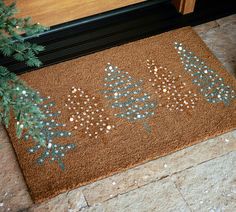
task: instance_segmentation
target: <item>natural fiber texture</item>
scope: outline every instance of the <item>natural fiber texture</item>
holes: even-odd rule
[[[226,72],[222,65],[212,54],[203,42],[191,28],[187,27],[106,50],[93,54],[28,73],[21,76],[31,87],[39,91],[42,96],[50,96],[55,105],[51,109],[62,112],[55,118],[56,122],[64,124],[63,130],[71,132],[71,136],[56,137],[53,142],[62,145],[71,145],[66,153],[60,152],[62,164],[51,160],[53,156],[43,158],[40,165],[37,161],[43,151],[42,148],[32,154],[27,150],[33,146],[33,141],[24,142],[16,139],[15,132],[15,123],[12,123],[8,131],[31,195],[36,203],[52,197],[64,191],[87,184],[145,162],[176,151],[236,128],[236,120],[234,91],[236,87],[235,79]],[[137,96],[136,103],[129,99],[128,103],[136,112],[129,111],[128,106],[119,107],[120,103],[133,96]],[[126,95],[119,96],[125,85],[133,88]],[[209,88],[209,92],[214,91],[212,97],[207,94],[206,88]],[[201,77],[201,72],[206,72],[207,77]],[[48,151],[51,151],[52,145],[49,141]],[[108,87],[112,82],[115,87]],[[118,85],[122,90],[116,91]],[[188,50],[192,52],[188,56]],[[219,89],[213,88],[218,85]],[[181,56],[184,63],[181,63]],[[58,127],[62,131],[62,126]],[[106,64],[110,63],[113,67]]]

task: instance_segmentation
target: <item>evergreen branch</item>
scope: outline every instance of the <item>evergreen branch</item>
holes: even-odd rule
[[[59,138],[71,136],[71,132],[61,130],[61,127],[65,127],[66,125],[65,124],[57,123],[58,122],[53,119],[54,116],[60,116],[61,112],[59,111],[54,112],[52,109],[55,105],[54,102],[47,103],[48,99],[50,99],[50,97],[47,98],[43,100],[45,101],[39,104],[41,105],[38,105],[45,114],[45,119],[41,120],[38,121],[34,126],[34,128],[38,129],[40,128],[40,134],[44,135],[45,137],[45,147],[42,148],[41,146],[36,144],[30,148],[28,149],[29,153],[34,153],[39,151],[40,155],[37,159],[37,164],[42,165],[47,159],[52,162],[57,162],[61,169],[64,170],[63,158],[68,151],[75,148],[75,144],[70,144],[62,145],[58,143],[55,142],[55,139],[59,139]],[[25,139],[29,139],[31,136],[28,132],[24,137]],[[41,123],[39,128],[38,123]],[[25,98],[31,98],[29,97],[22,97]]]
[[[37,92],[36,92],[31,89],[24,83],[14,74],[10,72],[4,67],[0,66],[0,121],[8,128],[11,115],[11,111],[12,111],[17,122],[16,129],[17,138],[21,138],[23,130],[27,131],[35,141],[40,143],[40,145],[44,145],[45,139],[40,133],[40,126],[37,130],[33,129],[35,124],[39,118],[44,119],[44,114],[37,105],[42,102],[42,100]],[[30,97],[32,99],[26,99],[26,97]]]
[[[0,52],[5,56],[13,57],[17,61],[25,62],[28,66],[33,67],[35,66],[38,67],[42,64],[36,56],[38,53],[44,50],[44,47],[40,45],[30,43],[26,41],[25,42],[25,38],[22,34],[24,33],[31,36],[38,36],[38,34],[48,29],[47,27],[44,27],[39,24],[31,24],[29,17],[25,18],[18,18],[12,17],[17,11],[14,3],[9,6],[4,5],[3,1],[0,0],[0,12],[2,13],[0,17]]]
[[[27,133],[34,141],[40,145],[45,145],[45,136],[41,132],[43,126],[41,122],[45,117],[45,115],[38,105],[43,101],[39,94],[30,88],[13,73],[10,72],[6,67],[0,66],[0,122],[4,124],[7,128],[9,126],[10,118],[14,117],[16,120],[16,134],[18,138],[21,138],[23,134]],[[44,50],[43,46],[25,41],[25,35],[35,36],[48,29],[38,24],[32,24],[30,18],[17,18],[13,16],[17,13],[16,5],[14,2],[8,6],[1,0],[0,1],[0,53],[4,56],[11,57],[18,61],[24,62],[29,66],[34,66],[39,67],[42,63],[37,57],[38,53]]]

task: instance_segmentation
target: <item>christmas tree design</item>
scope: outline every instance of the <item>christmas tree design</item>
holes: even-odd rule
[[[186,109],[190,109],[194,108],[198,100],[197,95],[190,90],[186,90],[186,83],[181,80],[182,76],[181,75],[175,76],[173,72],[172,71],[168,71],[166,67],[159,66],[157,67],[154,60],[147,60],[147,66],[151,75],[150,79],[149,77],[149,82],[152,83],[152,87],[156,88],[155,93],[159,95],[160,101],[159,107],[163,106],[169,109],[170,111],[175,110],[182,112]]]
[[[150,131],[150,128],[146,121],[149,117],[154,115],[154,110],[156,106],[156,103],[150,101],[150,95],[144,92],[141,86],[142,86],[143,80],[135,81],[129,74],[129,73],[119,69],[119,68],[108,63],[105,69],[106,74],[104,87],[107,89],[102,92],[105,94],[105,98],[109,100],[113,109],[118,112],[114,114],[116,117],[125,119],[128,121],[133,122],[138,121],[142,121],[144,126],[147,131]]]
[[[57,139],[70,136],[71,134],[70,132],[64,131],[60,129],[59,130],[56,128],[62,128],[66,126],[65,124],[61,124],[56,122],[55,120],[61,113],[60,111],[54,112],[53,113],[51,109],[55,104],[56,103],[50,101],[50,95],[49,97],[42,99],[42,103],[38,105],[38,106],[45,115],[44,119],[40,120],[36,120],[35,125],[33,131],[39,130],[40,131],[40,135],[44,137],[45,142],[45,146],[39,145],[37,144],[30,148],[28,150],[29,153],[34,154],[38,152],[40,155],[37,159],[37,163],[41,165],[44,164],[44,163],[46,159],[50,159],[51,162],[57,162],[61,169],[64,170],[64,164],[62,160],[65,155],[65,153],[69,151],[70,150],[75,148],[75,144],[68,144],[64,145],[57,143]],[[32,138],[32,133],[27,133],[23,135],[26,141]],[[26,101],[30,101],[31,96],[23,95],[22,98]],[[35,121],[33,116],[31,113],[28,118],[33,120]]]
[[[75,130],[77,130],[81,131],[85,134],[91,138],[97,138],[101,135],[108,133],[115,127],[111,122],[109,118],[106,114],[104,109],[101,104],[96,97],[90,95],[86,92],[80,88],[78,88],[72,87],[71,92],[68,96],[65,106],[70,112],[70,114],[69,121],[73,123],[74,126],[73,126]]]
[[[175,42],[175,48],[180,56],[181,62],[183,63],[184,67],[184,68],[193,78],[192,82],[197,85],[200,89],[200,92],[207,101],[211,103],[217,103],[222,102],[226,105],[228,105],[234,98],[235,100],[235,92],[230,86],[225,83],[223,78],[218,75],[218,73],[207,66],[204,61],[203,61],[199,58],[192,52],[187,49],[182,43]]]

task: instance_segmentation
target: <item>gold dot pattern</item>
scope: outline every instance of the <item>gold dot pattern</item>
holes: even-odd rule
[[[166,67],[162,67],[162,66],[157,67],[154,60],[147,60],[147,66],[152,76],[152,77],[149,78],[149,81],[155,89],[155,92],[158,96],[160,100],[158,101],[160,102],[158,106],[161,107],[165,107],[171,111],[175,110],[181,112],[187,109],[194,109],[198,100],[197,94],[193,93],[193,91],[185,89],[186,83],[182,81],[182,77],[181,75],[175,76],[173,72],[168,70],[167,69]]]
[[[88,95],[85,91],[80,88],[78,88],[72,87],[71,92],[67,97],[67,102],[66,100],[65,106],[70,112],[69,122],[72,122],[74,130],[78,130],[82,131],[89,137],[94,138],[98,138],[99,135],[105,134],[110,132],[115,126],[111,124],[110,125],[110,120],[108,116],[105,114],[105,110],[95,97],[93,96]]]

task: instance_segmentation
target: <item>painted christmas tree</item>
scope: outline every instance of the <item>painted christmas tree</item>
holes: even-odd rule
[[[173,110],[184,111],[185,109],[189,109],[194,108],[198,100],[197,96],[198,95],[192,92],[194,91],[188,90],[186,88],[186,83],[182,81],[182,77],[181,75],[175,76],[173,72],[172,71],[168,71],[166,67],[159,66],[157,67],[154,60],[147,60],[147,66],[151,75],[149,79],[149,81],[156,90],[154,93],[159,94],[160,102],[159,106],[161,107],[163,106],[167,108],[171,111]]]
[[[73,128],[76,130],[81,131],[88,136],[92,138],[97,138],[101,135],[108,133],[115,127],[111,122],[109,118],[106,114],[104,109],[101,104],[96,97],[90,95],[86,92],[80,88],[78,88],[72,87],[71,92],[68,96],[68,98],[65,104],[65,105],[70,112],[69,115],[70,113],[69,121],[73,123]]]
[[[230,86],[225,83],[223,78],[218,75],[217,71],[213,70],[210,68],[199,58],[192,52],[187,49],[182,43],[179,43],[175,42],[175,48],[180,56],[180,58],[184,66],[184,68],[193,78],[193,83],[197,85],[200,89],[200,92],[208,102],[213,103],[217,103],[222,102],[226,105],[228,105],[234,98],[235,100],[235,92]]]
[[[50,109],[56,104],[53,102],[49,101],[50,97],[46,97],[48,98],[41,99],[42,103],[38,105],[38,106],[45,115],[45,118],[41,120],[36,120],[35,125],[33,131],[35,131],[39,130],[41,136],[44,136],[45,144],[45,146],[41,146],[37,144],[27,150],[30,154],[39,153],[39,158],[38,156],[37,163],[40,164],[44,164],[44,163],[46,159],[50,159],[51,162],[57,162],[60,167],[64,170],[63,157],[64,157],[66,152],[76,147],[75,146],[74,144],[69,144],[63,145],[57,142],[59,138],[67,137],[71,135],[71,133],[66,131],[61,130],[61,128],[65,127],[67,125],[58,123],[54,120],[62,113],[60,111],[54,112]],[[32,133],[28,133],[24,134],[24,140],[28,140],[32,137]],[[23,95],[22,98],[26,101],[30,101],[31,97],[27,95]],[[31,113],[28,117],[28,118],[33,120],[34,121],[35,121],[33,116]]]
[[[102,92],[106,95],[104,96],[110,101],[112,109],[116,109],[117,113],[114,114],[116,117],[125,119],[131,122],[138,121],[142,121],[144,126],[150,132],[150,128],[146,121],[149,117],[154,115],[154,110],[156,106],[155,102],[150,101],[150,95],[143,91],[142,86],[143,80],[135,81],[129,74],[129,73],[119,69],[119,68],[108,63],[105,69],[106,74],[104,87],[107,89]]]

